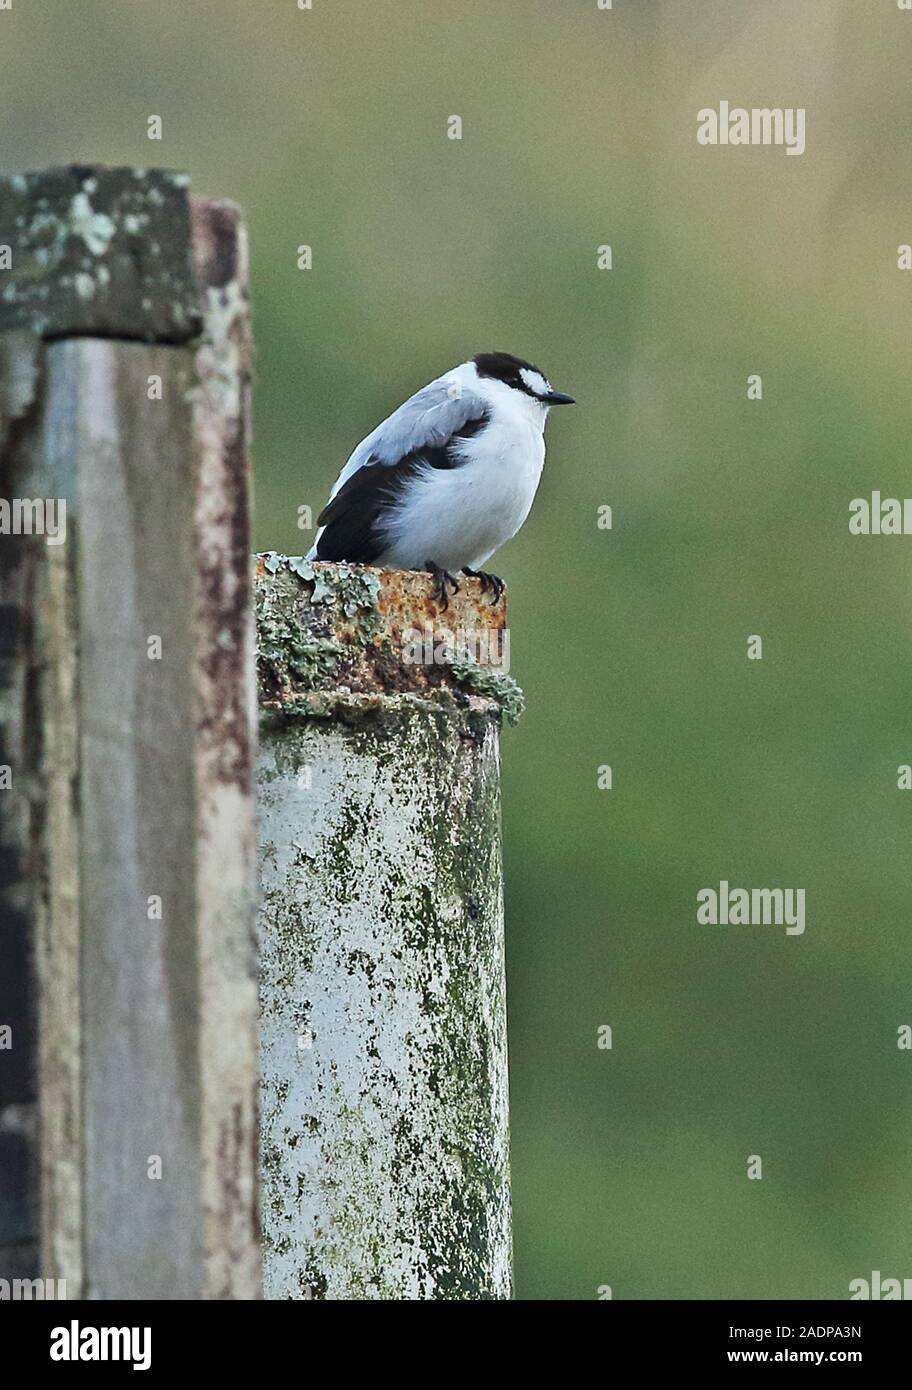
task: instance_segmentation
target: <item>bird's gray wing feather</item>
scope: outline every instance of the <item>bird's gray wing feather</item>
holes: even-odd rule
[[[451,374],[432,381],[407,400],[357,446],[342,471],[331,493],[332,498],[349,478],[368,463],[393,466],[406,456],[420,452],[423,447],[442,447],[469,421],[483,415],[486,404],[481,396],[460,386]]]
[[[466,388],[451,373],[431,382],[407,400],[356,447],[333,486],[327,506],[321,514],[321,520],[327,517],[333,501],[345,485],[364,468],[391,467],[427,448],[442,448],[471,421],[479,419],[486,414],[486,402],[480,395]],[[307,557],[317,558],[319,544],[326,526],[320,526]]]

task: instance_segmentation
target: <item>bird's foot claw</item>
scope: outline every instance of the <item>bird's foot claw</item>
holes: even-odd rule
[[[453,595],[460,592],[460,586],[457,580],[452,574],[436,565],[433,561],[428,560],[425,565],[432,578],[434,585],[434,594],[443,611],[449,607],[449,596],[447,586],[451,586]]]
[[[464,566],[462,573],[472,578],[476,578],[480,581],[483,593],[492,592],[491,606],[498,604],[503,594],[505,587],[504,581],[498,576],[492,573],[481,570],[474,570]]]

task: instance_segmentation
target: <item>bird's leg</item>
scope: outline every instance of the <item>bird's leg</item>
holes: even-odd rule
[[[441,607],[445,612],[449,605],[449,598],[446,585],[452,586],[452,591],[454,595],[460,591],[460,585],[454,576],[447,571],[441,568],[432,560],[426,560],[425,567],[434,580],[435,595]]]
[[[490,572],[463,567],[462,573],[470,577],[479,579],[481,583],[483,594],[493,590],[492,605],[496,605],[500,600],[505,588],[505,583],[500,577]]]

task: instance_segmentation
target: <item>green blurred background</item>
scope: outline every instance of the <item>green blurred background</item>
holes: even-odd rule
[[[304,549],[296,508],[319,508],[351,447],[415,387],[478,350],[503,349],[534,359],[579,405],[550,419],[546,472],[530,522],[495,564],[509,583],[513,672],[527,691],[528,715],[503,738],[517,1297],[590,1300],[608,1283],[617,1298],[846,1298],[852,1277],[912,1276],[910,1054],[896,1049],[897,1027],[910,1022],[910,794],[897,790],[896,766],[911,760],[910,538],[849,537],[848,502],[858,495],[908,495],[911,275],[897,270],[897,245],[912,240],[909,80],[912,18],[889,0],[616,0],[610,12],[588,0],[315,0],[309,12],[289,0],[18,0],[0,16],[1,162],[4,172],[70,161],[168,165],[190,171],[196,191],[238,199],[250,227],[258,362],[255,427],[257,548]],[[698,147],[696,112],[719,103],[806,107],[808,152]],[[725,878],[738,885],[806,888],[807,931],[696,925],[696,892]],[[747,374],[763,375],[763,402],[747,401]],[[746,660],[746,637],[763,636],[763,662]],[[763,1181],[747,1181],[747,1155],[763,1156]],[[164,118],[163,142],[145,138],[150,114]],[[614,790],[596,789],[600,763],[613,766]],[[313,270],[295,268],[299,244],[313,246]],[[614,530],[597,529],[596,508],[613,506]],[[446,139],[449,115],[463,117],[463,141]],[[597,270],[599,245],[612,245],[614,270]],[[598,1051],[597,1028],[612,1025],[614,1050]]]

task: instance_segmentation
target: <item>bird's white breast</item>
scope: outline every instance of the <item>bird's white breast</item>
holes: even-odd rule
[[[413,479],[383,522],[389,545],[376,563],[401,568],[422,568],[429,560],[454,573],[463,567],[478,568],[522,526],[531,508],[541,476],[545,453],[543,431],[546,413],[538,402],[506,389],[507,399],[497,398],[485,429],[459,445],[466,462],[453,469],[425,469]]]

